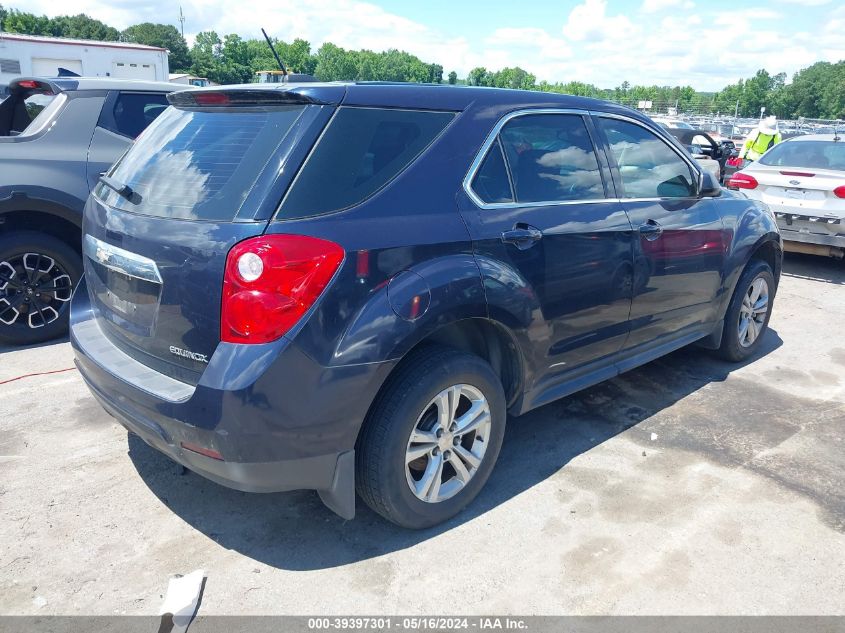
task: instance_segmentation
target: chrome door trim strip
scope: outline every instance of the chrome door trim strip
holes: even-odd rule
[[[568,108],[525,108],[505,114],[496,124],[486,138],[471,164],[462,184],[462,188],[470,199],[478,208],[487,210],[528,208],[552,206],[562,206],[617,202],[641,202],[690,199],[697,199],[690,196],[679,198],[607,198],[560,201],[546,201],[526,203],[511,202],[497,203],[484,203],[473,190],[471,185],[488,151],[497,138],[501,130],[507,123],[515,118],[535,114],[566,114],[620,119],[640,126],[658,136],[689,166],[698,177],[700,192],[704,174],[692,158],[688,159],[680,153],[675,144],[663,130],[653,129],[636,118],[616,113]]]

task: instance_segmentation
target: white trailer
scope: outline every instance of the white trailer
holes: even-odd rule
[[[154,81],[167,81],[169,73],[168,51],[163,48],[123,42],[108,42],[39,36],[0,32],[0,86],[7,86],[12,79],[21,76],[56,77],[62,68],[82,76],[139,79]]]

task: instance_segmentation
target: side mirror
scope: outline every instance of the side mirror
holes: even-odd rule
[[[713,177],[711,173],[707,172],[702,172],[702,176],[700,185],[699,197],[717,197],[722,195],[722,189],[720,185]]]

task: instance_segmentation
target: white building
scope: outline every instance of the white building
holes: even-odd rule
[[[28,35],[0,32],[0,86],[4,86],[18,76],[57,77],[61,68],[89,78],[94,76],[162,81],[168,81],[169,70],[168,51],[162,48],[123,42],[106,42]]]

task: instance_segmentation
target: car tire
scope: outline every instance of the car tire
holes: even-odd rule
[[[27,345],[47,341],[64,335],[68,328],[70,298],[82,275],[82,262],[79,254],[70,246],[53,236],[32,231],[16,231],[0,237],[0,343],[10,345]],[[53,292],[43,292],[44,288],[53,289]]]
[[[742,362],[751,357],[759,348],[767,330],[776,289],[773,272],[768,264],[759,260],[752,260],[741,275],[726,313],[721,344],[717,353],[724,359],[733,362]]]
[[[488,479],[497,459],[504,435],[507,414],[505,395],[500,380],[489,364],[477,356],[443,346],[428,346],[411,353],[400,365],[375,402],[356,443],[356,486],[359,495],[370,508],[395,524],[412,529],[421,529],[438,524],[456,515],[475,498]]]

